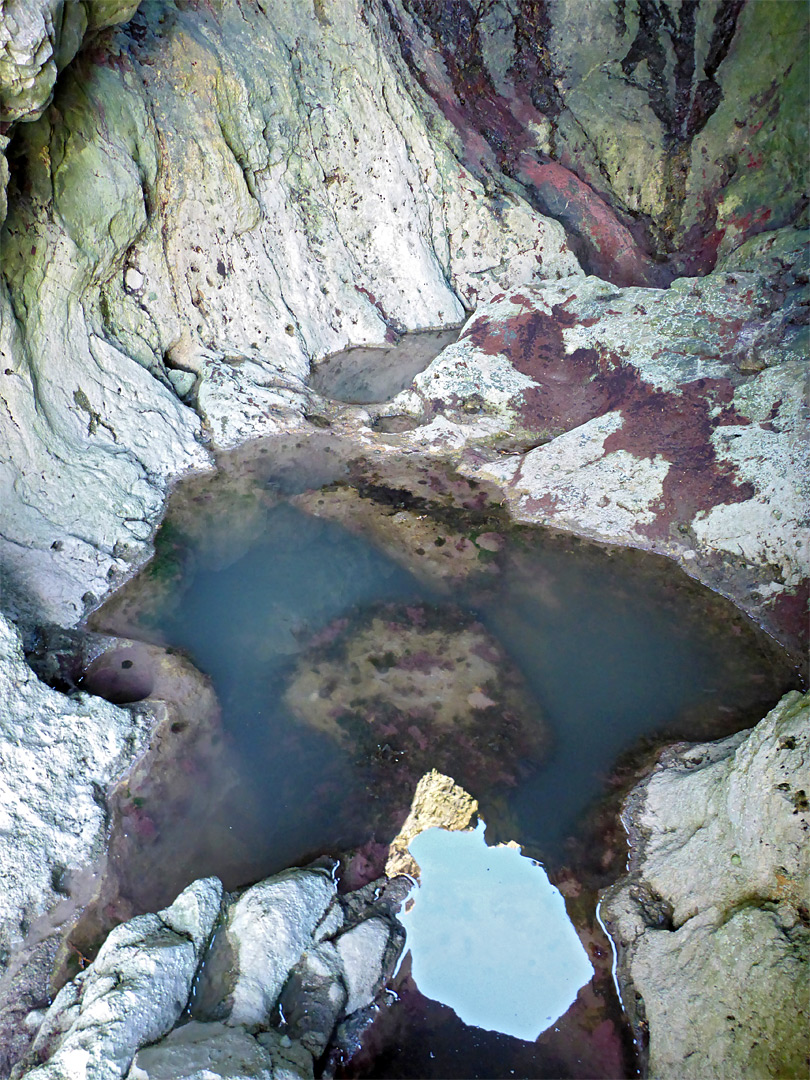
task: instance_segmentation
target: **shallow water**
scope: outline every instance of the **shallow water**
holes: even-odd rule
[[[439,352],[457,339],[460,330],[456,328],[449,330],[432,330],[409,333],[398,342],[379,348],[351,348],[329,356],[315,365],[310,382],[313,388],[326,397],[346,403],[365,404],[385,402],[410,386],[415,376],[427,367]]]
[[[362,850],[345,866],[346,876],[372,877],[408,806],[417,778],[430,766],[450,774],[478,798],[491,840],[517,840],[554,875],[566,859],[566,841],[592,819],[618,757],[644,740],[717,738],[754,722],[798,679],[786,656],[730,604],[692,582],[665,560],[511,525],[470,486],[414,459],[422,474],[411,525],[438,529],[396,545],[375,524],[375,514],[388,528],[415,498],[402,488],[357,480],[357,465],[325,436],[295,444],[266,443],[224,462],[220,475],[179,488],[158,539],[156,561],[92,618],[94,628],[170,645],[185,652],[212,681],[222,707],[222,730],[196,745],[178,740],[171,780],[153,777],[123,796],[110,847],[122,898],[110,914],[116,918],[161,906],[194,877],[217,873],[230,889],[323,854]],[[602,955],[601,989],[581,998],[536,1054],[519,1041],[475,1032],[420,998],[406,978],[389,1035],[374,1051],[386,1073],[358,1066],[357,1075],[509,1076],[615,1075],[630,1067],[614,1030],[617,1005],[608,1001],[609,967],[602,945],[592,944],[590,956]],[[481,685],[463,685],[462,715],[448,732],[438,703],[464,665],[435,645],[443,635],[452,647],[477,653],[464,678],[481,674]],[[333,513],[348,480],[365,494],[340,523],[303,510]],[[432,705],[397,714],[397,700],[440,686]],[[461,569],[455,578],[436,568],[435,553],[458,552]],[[585,1030],[597,1031],[582,1062],[571,1051]],[[436,1054],[423,1058],[425,1025],[434,1029]],[[332,485],[294,506],[290,498],[325,484]]]

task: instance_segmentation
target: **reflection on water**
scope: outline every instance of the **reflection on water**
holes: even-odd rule
[[[474,832],[453,832],[435,828],[419,834],[409,846],[421,870],[421,880],[412,908],[400,917],[406,929],[414,982],[423,995],[452,1008],[465,1024],[533,1042],[570,1008],[579,990],[593,977],[593,968],[565,908],[564,899],[538,864],[511,847],[488,848],[484,839],[484,826],[482,821]]]

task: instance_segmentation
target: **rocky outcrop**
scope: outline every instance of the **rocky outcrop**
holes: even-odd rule
[[[0,881],[0,1015],[0,1071],[8,1067],[31,1038],[20,1025],[21,1017],[45,1000],[61,927],[89,900],[98,884],[94,873],[86,869],[104,855],[107,825],[107,789],[144,749],[153,723],[147,711],[127,711],[87,694],[69,698],[40,682],[25,661],[18,632],[0,616]]]
[[[386,864],[386,873],[390,878],[403,873],[419,880],[419,868],[409,850],[410,843],[416,836],[430,828],[439,827],[448,830],[466,830],[475,827],[478,811],[478,802],[450,777],[432,770],[420,779],[415,790],[409,813],[398,834],[391,843]]]
[[[27,1059],[12,1074],[38,1080],[74,1080],[78,1077],[117,1080],[125,1074],[138,1047],[161,1038],[175,1024],[187,1004],[197,970],[208,944],[220,911],[223,887],[215,877],[194,882],[165,911],[138,917],[113,929],[92,965],[61,990],[45,1016]],[[45,1064],[26,1071],[26,1065],[42,1060]]]
[[[800,652],[806,644],[810,549],[806,510],[810,496],[805,388],[808,379],[806,233],[786,230],[750,241],[722,263],[722,268],[700,281],[681,279],[666,290],[616,289],[597,278],[573,278],[498,295],[477,310],[457,344],[446,349],[384,411],[414,416],[422,425],[398,436],[402,444],[446,452],[462,451],[466,474],[501,484],[514,517],[667,554],[695,576],[726,593]],[[507,453],[522,436],[522,453]]]
[[[313,1061],[321,1058],[335,1038],[338,1043],[368,1023],[370,1007],[393,972],[405,938],[395,917],[406,891],[383,879],[339,899],[335,878],[328,870],[292,869],[223,901],[221,882],[214,878],[193,882],[168,909],[125,922],[110,933],[93,963],[62,989],[45,1015],[31,1018],[39,1027],[33,1046],[11,1075],[39,1080],[150,1080],[216,1077],[226,1080],[294,1080],[313,1077]],[[171,1030],[187,1010],[195,1018]]]
[[[654,772],[630,796],[624,813],[631,840],[630,874],[603,897],[602,915],[619,949],[619,981],[641,1045],[649,1048],[648,1074],[657,1078],[803,1076],[807,1066],[808,964],[810,953],[808,918],[810,870],[810,816],[806,788],[806,765],[810,743],[810,696],[791,691],[757,727],[714,744],[678,745],[664,754]]]

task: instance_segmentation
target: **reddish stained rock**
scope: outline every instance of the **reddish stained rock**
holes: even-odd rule
[[[567,353],[562,330],[578,325],[593,325],[596,319],[581,319],[562,304],[553,305],[550,314],[528,307],[528,300],[517,294],[510,299],[526,309],[501,323],[482,316],[465,335],[487,355],[505,354],[515,368],[539,384],[522,392],[521,421],[526,428],[554,437],[614,410],[622,412],[623,426],[604,441],[605,454],[620,450],[645,458],[660,456],[670,463],[655,521],[637,531],[650,537],[666,537],[672,525],[691,520],[699,509],[751,499],[755,491],[750,483],[737,484],[733,465],[719,463],[710,435],[716,426],[751,423],[730,405],[734,389],[732,379],[704,378],[680,384],[676,393],[659,390],[643,380],[638,370],[607,348],[579,348]],[[548,496],[535,509],[554,510],[554,499]],[[717,405],[724,406],[717,416],[710,415]]]

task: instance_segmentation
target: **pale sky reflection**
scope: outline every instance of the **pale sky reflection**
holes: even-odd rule
[[[409,848],[421,870],[421,886],[413,893],[414,907],[401,915],[412,957],[412,974],[420,993],[452,1008],[465,1024],[533,1041],[569,1009],[581,987],[591,979],[594,970],[566,911],[562,895],[549,881],[543,868],[510,847],[487,848],[482,821],[474,832],[453,832],[434,827],[416,836]]]

